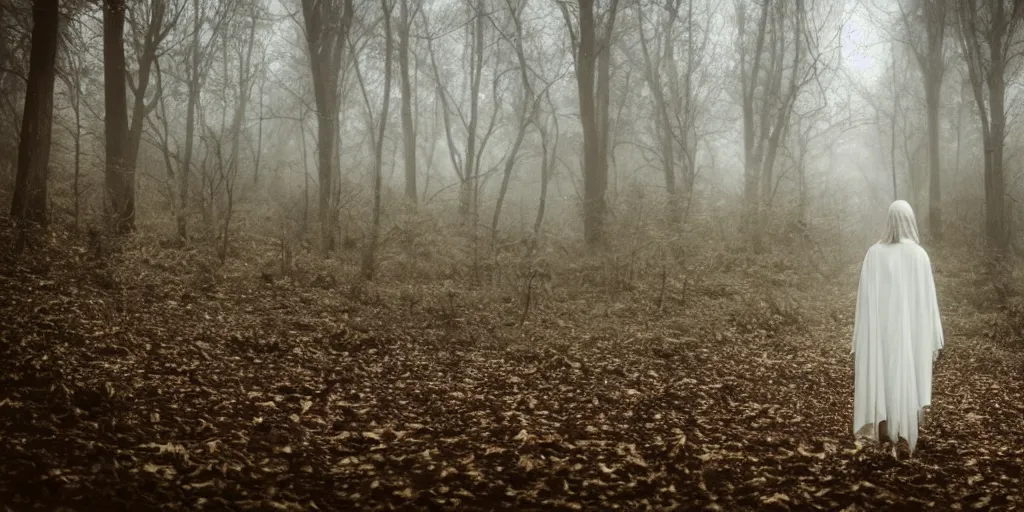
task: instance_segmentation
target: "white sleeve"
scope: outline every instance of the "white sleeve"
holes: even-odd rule
[[[859,344],[865,342],[864,338],[868,337],[869,326],[872,320],[871,317],[870,291],[873,284],[872,263],[871,252],[869,251],[862,264],[858,289],[858,293],[855,312],[855,320],[853,337],[851,345],[851,354],[854,354]]]
[[[937,294],[934,281],[934,277],[930,260],[927,260],[928,264],[926,268],[927,274],[925,281],[926,291],[926,299],[928,302],[928,310],[930,314],[930,325],[933,331],[932,336],[932,350],[936,353],[944,347],[944,337],[941,322],[940,312],[937,300]]]

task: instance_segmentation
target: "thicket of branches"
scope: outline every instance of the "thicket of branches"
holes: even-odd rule
[[[521,263],[544,256],[562,265],[577,255],[608,260],[651,261],[677,275],[686,263],[667,254],[800,253],[790,264],[807,275],[847,270],[876,233],[885,205],[895,197],[908,199],[917,210],[928,245],[988,247],[1004,279],[1018,241],[1021,146],[1010,135],[1019,128],[1022,9],[1018,2],[913,0],[852,6],[800,0],[669,0],[492,1],[304,0],[279,4],[262,0],[149,0],[141,3],[20,0],[0,6],[0,193],[23,228],[18,245],[31,244],[31,227],[57,223],[117,236],[134,231],[158,234],[181,247],[209,247],[222,265],[254,237],[274,248],[275,273],[291,273],[298,253],[358,266],[361,279],[399,278],[418,260],[434,259],[479,282],[512,255]]]
[[[5,0],[0,3],[0,202],[12,208],[0,220],[0,299],[0,347],[0,434],[0,503],[133,510],[154,506],[243,510],[351,510],[375,507],[564,509],[647,508],[920,508],[951,501],[983,509],[1020,504],[1022,360],[1024,301],[1014,285],[1021,224],[1021,92],[1024,2],[1005,0],[154,0]],[[895,197],[912,202],[932,261],[948,347],[936,364],[935,411],[912,461],[899,461],[850,437],[853,372],[849,351],[861,257],[883,228],[885,209]]]

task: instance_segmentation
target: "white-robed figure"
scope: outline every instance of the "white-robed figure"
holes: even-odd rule
[[[854,435],[878,441],[887,437],[894,442],[893,453],[900,438],[907,439],[911,455],[916,447],[919,426],[925,409],[931,405],[932,379],[932,365],[944,342],[930,258],[920,245],[916,220],[912,208],[906,201],[898,200],[889,206],[885,236],[868,250],[861,269],[852,348],[855,359]]]

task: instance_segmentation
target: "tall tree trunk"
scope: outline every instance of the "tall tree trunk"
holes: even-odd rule
[[[560,135],[557,113],[551,100],[549,93],[545,90],[545,97],[550,108],[553,128],[553,132],[549,132],[546,122],[540,130],[542,149],[541,186],[538,209],[534,224],[535,235],[539,235],[543,222],[546,210],[549,185],[557,157],[558,146]]]
[[[669,64],[674,58],[672,50],[672,34],[673,24],[677,13],[672,10],[672,3],[666,6],[670,11],[662,27],[663,34],[659,37],[663,51],[662,55],[653,56],[644,29],[644,10],[638,3],[638,35],[646,69],[645,76],[651,94],[654,113],[653,123],[658,144],[668,203],[668,221],[677,224],[681,218],[676,180],[673,126],[670,119],[670,106],[665,97],[660,66]],[[675,80],[675,73],[670,73],[668,80]]]
[[[892,111],[890,118],[890,155],[891,173],[893,192],[893,202],[899,199],[898,193],[897,180],[896,154],[897,150],[896,145],[896,118],[899,107],[898,95],[897,91],[896,56],[894,51],[891,62],[892,80],[892,86],[891,91],[893,96]]]
[[[135,206],[135,174],[129,163],[126,69],[124,45],[124,25],[127,6],[125,0],[105,0],[103,22],[103,48],[104,70],[106,156],[105,182],[108,199],[107,204],[108,220],[112,229],[118,233],[125,233],[134,229]]]
[[[610,55],[611,37],[618,6],[617,0],[612,0],[605,14],[606,18],[603,28],[595,14],[595,0],[579,0],[579,37],[576,62],[577,84],[579,98],[581,126],[583,133],[583,204],[584,240],[589,247],[594,248],[604,245],[605,237],[606,194],[608,183],[608,153],[610,82]]]
[[[11,214],[15,219],[41,225],[47,223],[47,184],[52,128],[55,64],[59,32],[58,0],[35,0],[33,7],[33,23],[29,71],[18,151],[18,163]]]
[[[695,71],[694,25],[693,0],[687,0],[687,65],[684,83],[684,95],[686,124],[683,128],[682,139],[682,145],[685,155],[684,193],[686,205],[682,221],[686,221],[693,202],[693,194],[697,175],[696,162],[697,142],[698,142],[693,93],[693,75]]]
[[[757,219],[753,239],[753,246],[756,252],[761,249],[763,236],[767,230],[769,215],[772,205],[772,194],[774,182],[774,165],[780,144],[788,130],[791,115],[800,87],[798,71],[803,57],[804,26],[803,19],[803,0],[796,0],[793,15],[794,30],[792,31],[794,44],[791,72],[785,94],[773,120],[769,120],[767,125],[762,119],[762,126],[772,125],[767,139],[762,139],[763,161],[760,172],[761,182],[758,209],[763,208]],[[785,28],[785,16],[786,12],[784,4],[778,4],[777,32],[774,36],[779,39],[779,51],[773,55],[776,65],[772,75],[774,89],[781,92],[782,75],[786,33]],[[762,115],[767,115],[767,107]]]
[[[535,236],[539,236],[545,213],[547,200],[549,179],[550,175],[550,163],[554,158],[553,149],[549,149],[546,133],[542,133],[541,138],[542,152],[540,194],[538,207],[533,227]]]
[[[934,241],[940,243],[942,239],[941,184],[941,168],[939,138],[940,97],[941,83],[933,80],[927,83],[925,88],[927,113],[929,154],[929,227],[930,235]]]
[[[336,214],[332,199],[332,184],[335,173],[334,160],[335,143],[338,137],[339,99],[339,77],[343,53],[354,14],[353,0],[334,0],[330,1],[302,0],[302,10],[304,18],[318,122],[318,144],[319,218],[321,226],[321,250],[325,255],[334,249],[334,221]]]
[[[491,243],[494,244],[497,238],[497,231],[504,200],[506,196],[517,154],[525,137],[527,125],[527,121],[521,121],[517,131],[517,135],[509,154],[506,158],[504,164],[502,180],[492,219],[491,228]]]
[[[987,242],[996,257],[993,261],[1003,278],[1007,278],[1004,262],[1009,253],[1009,238],[1005,206],[1005,186],[1003,154],[1004,140],[1006,133],[1006,109],[1005,100],[1007,63],[1011,56],[1007,53],[1012,42],[1018,37],[1021,23],[1024,19],[1024,3],[1015,1],[1007,5],[1003,0],[981,3],[964,1],[955,4],[959,23],[959,42],[967,68],[980,122],[984,149],[985,229]],[[978,15],[983,8],[987,12],[985,16]],[[1003,286],[1006,282],[1000,279],[999,286]],[[988,102],[986,106],[986,91]]]
[[[523,46],[523,32],[520,8],[508,1],[509,13],[515,28],[513,36],[508,42],[512,45],[517,58],[522,90],[522,97],[519,109],[519,123],[515,140],[505,160],[502,180],[492,220],[491,239],[492,247],[496,241],[499,221],[502,208],[508,189],[515,162],[529,126],[536,123],[541,97],[535,93],[531,83],[528,63]]]
[[[467,143],[464,160],[464,179],[461,194],[462,198],[460,204],[464,214],[468,215],[475,231],[476,221],[475,215],[478,199],[475,194],[479,188],[478,162],[477,133],[479,119],[479,94],[482,76],[484,49],[484,32],[485,9],[483,0],[477,0],[474,15],[475,21],[472,33],[473,37],[471,59],[471,71],[472,83],[470,93],[470,116],[467,131]]]
[[[929,234],[936,241],[941,243],[942,233],[941,192],[941,168],[939,142],[939,123],[941,95],[941,87],[945,71],[944,52],[947,5],[946,0],[923,0],[915,3],[912,16],[903,9],[902,3],[898,4],[905,28],[911,40],[910,47],[916,57],[923,82],[926,104],[928,129],[929,193]],[[923,33],[924,41],[912,35]]]
[[[594,14],[594,0],[580,0],[580,35],[577,76],[578,94],[580,105],[580,116],[583,135],[583,192],[584,240],[588,245],[595,246],[601,242],[603,223],[603,209],[604,191],[597,185],[600,181],[597,177],[600,172],[598,161],[600,156],[598,117],[596,111],[595,84],[597,54],[596,29],[596,22]]]
[[[157,50],[164,37],[169,33],[169,28],[163,27],[167,8],[167,0],[153,0],[150,6],[152,12],[148,21],[142,47],[142,52],[138,60],[138,83],[132,89],[134,97],[129,136],[126,158],[127,165],[135,170],[145,117],[156,105],[155,101],[150,104],[146,103],[146,96],[153,66],[157,58]],[[161,94],[162,90],[156,93]]]
[[[334,231],[334,215],[331,198],[332,187],[334,175],[333,165],[334,157],[334,143],[338,127],[337,115],[330,113],[336,111],[332,106],[322,110],[318,105],[318,136],[317,140],[318,160],[318,180],[319,184],[318,199],[318,212],[321,228],[322,251],[326,254],[335,249]],[[331,104],[335,100],[328,100]]]
[[[231,132],[231,143],[226,175],[224,181],[224,189],[226,196],[226,203],[222,229],[222,243],[219,256],[222,265],[226,259],[229,247],[231,217],[233,213],[235,183],[238,173],[241,143],[242,131],[249,100],[252,95],[254,86],[252,58],[255,42],[256,29],[258,21],[258,14],[254,12],[251,19],[244,50],[239,52],[239,77],[237,93],[238,97],[235,111],[232,119]],[[227,55],[227,41],[225,37],[225,58]]]
[[[609,183],[610,166],[614,164],[611,119],[610,113],[611,99],[610,75],[611,61],[612,32],[617,12],[617,1],[613,0],[601,20],[605,22],[600,28],[599,36],[597,40],[596,87],[595,107],[597,119],[597,156],[592,176],[593,193],[590,201],[593,206],[592,217],[596,222],[593,226],[597,230],[591,232],[597,236],[593,241],[597,244],[603,244],[606,238],[605,229],[608,205],[607,191]]]
[[[414,204],[417,202],[416,144],[416,139],[412,104],[413,92],[409,68],[410,36],[411,24],[408,4],[408,0],[400,0],[400,19],[398,53],[398,57],[401,82],[401,96],[402,100],[401,111],[404,151],[403,150],[405,178],[405,195],[407,200]]]
[[[187,230],[188,208],[191,169],[194,147],[196,116],[196,111],[201,90],[201,40],[202,16],[200,5],[200,0],[193,0],[194,15],[187,88],[186,120],[184,149],[178,179],[178,183],[177,234],[180,241],[185,241],[187,237]]]
[[[253,175],[253,187],[258,186],[261,168],[262,152],[263,130],[264,122],[265,118],[264,113],[265,102],[264,89],[266,80],[265,78],[260,82],[259,93],[259,119],[257,125],[257,136],[256,147],[254,156]]]
[[[75,130],[74,137],[74,172],[73,183],[74,205],[74,214],[75,228],[78,229],[81,223],[81,188],[80,184],[81,170],[81,145],[82,131],[81,112],[80,97],[81,91],[80,86],[80,82],[76,79],[77,88],[75,92],[74,101]]]
[[[963,83],[959,84],[956,120],[956,146],[954,164],[954,169],[958,175],[961,171],[961,153],[963,129],[963,113],[964,109],[963,94]]]
[[[1005,103],[1005,83],[1003,66],[993,63],[988,83],[991,121],[990,140],[987,150],[989,154],[989,171],[985,176],[986,222],[988,237],[1000,252],[1008,250],[1009,245],[1008,231],[1006,225],[1005,200],[1005,183],[1003,159],[1006,120]],[[997,48],[991,50],[996,54]]]
[[[737,1],[737,10],[740,50],[740,64],[741,84],[743,88],[742,105],[744,144],[744,227],[753,234],[756,229],[759,196],[758,191],[761,167],[761,162],[756,150],[755,98],[766,36],[771,0],[766,0],[761,9],[760,21],[757,26],[755,45],[752,57],[746,52],[744,35],[747,30],[745,26],[747,3]],[[752,58],[752,63],[747,62],[747,58]]]
[[[389,113],[392,81],[392,57],[394,45],[391,26],[392,5],[388,6],[388,0],[381,0],[383,19],[385,43],[385,52],[384,57],[385,63],[382,106],[374,142],[373,203],[371,236],[364,253],[362,264],[363,277],[369,281],[374,279],[376,267],[376,257],[379,243],[381,223],[382,196],[383,147]]]
[[[303,237],[306,235],[309,222],[309,180],[310,176],[309,165],[309,153],[306,132],[306,120],[308,111],[303,103],[300,109],[300,117],[299,121],[300,135],[300,139],[302,154],[302,166],[304,179],[303,198],[302,226],[300,232]]]

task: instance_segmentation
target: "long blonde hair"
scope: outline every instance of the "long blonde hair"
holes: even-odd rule
[[[895,244],[907,240],[919,244],[920,242],[916,219],[914,212],[910,204],[904,200],[895,200],[889,207],[888,212],[886,228],[884,235],[878,243],[889,244]]]

